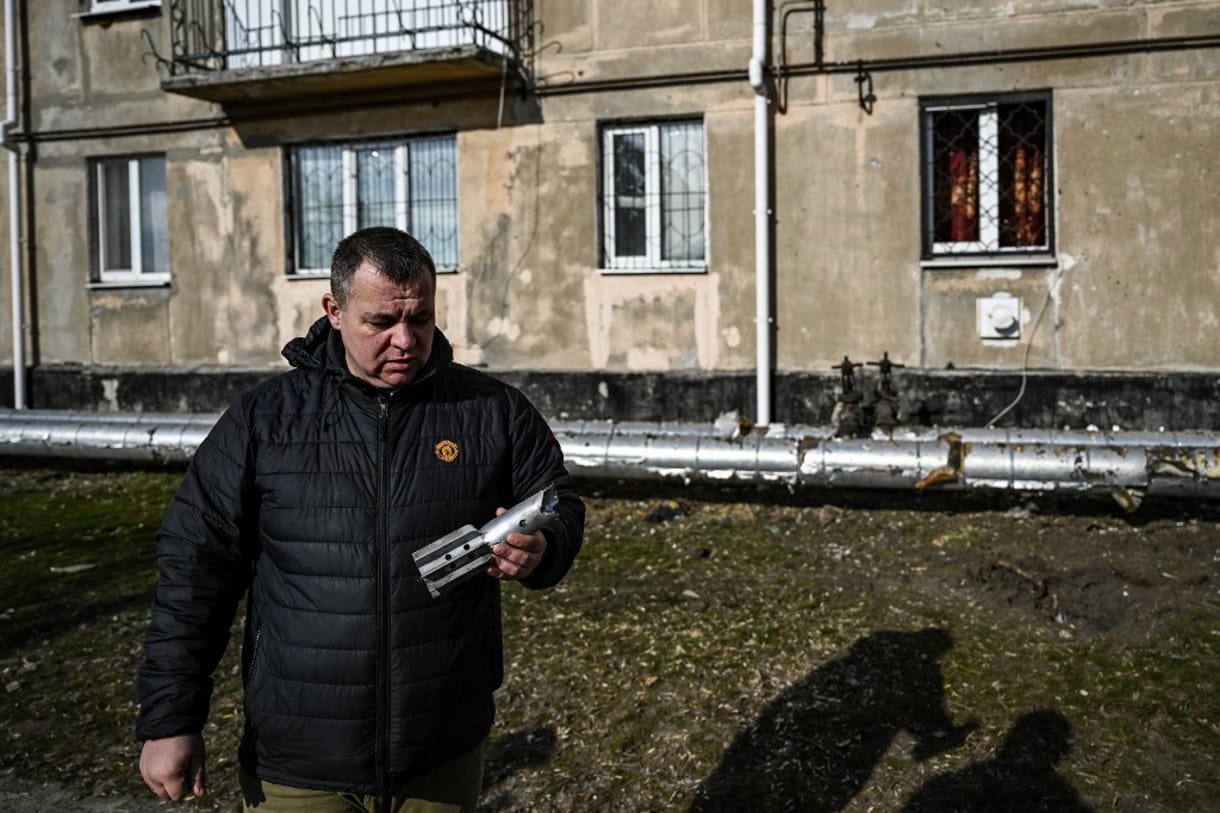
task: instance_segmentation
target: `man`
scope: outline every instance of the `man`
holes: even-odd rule
[[[566,573],[581,544],[585,509],[565,471],[561,450],[540,415],[517,390],[453,362],[451,346],[435,325],[435,267],[425,248],[404,232],[377,226],[341,240],[333,256],[331,290],[322,298],[325,316],[283,350],[294,369],[239,396],[201,445],[168,512],[158,537],[160,578],[138,681],[142,776],[162,799],[178,799],[206,792],[202,730],[208,711],[212,674],[225,648],[238,601],[248,592],[243,661],[245,723],[240,756],[246,810],[397,810],[410,799],[411,810],[471,810],[477,801],[495,691],[502,679],[499,581],[518,580],[531,589],[552,586]],[[558,487],[557,519],[540,532],[511,535],[495,548],[487,573],[436,599],[429,596],[411,553],[467,523],[478,526],[553,482]]]

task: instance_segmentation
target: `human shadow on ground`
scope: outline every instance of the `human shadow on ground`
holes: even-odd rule
[[[557,740],[555,731],[548,726],[511,732],[497,738],[489,745],[484,764],[483,793],[488,793],[514,774],[526,767],[543,764],[554,755]],[[512,807],[514,802],[511,793],[499,793],[483,801],[478,807],[479,813],[490,813]]]
[[[897,734],[905,730],[916,739],[911,753],[918,761],[959,746],[976,724],[955,725],[947,712],[939,659],[954,646],[951,634],[942,628],[930,628],[914,632],[878,631],[858,640],[844,657],[818,668],[778,697],[729,746],[720,764],[698,789],[690,810],[694,813],[749,810],[839,811],[862,789]]]
[[[995,757],[931,779],[914,794],[903,808],[903,813],[1014,813],[1037,812],[1074,813],[1091,810],[1075,790],[1056,772],[1055,765],[1070,752],[1072,745],[1072,730],[1068,721],[1059,713],[1052,711],[1039,711],[1024,715],[1013,724]]]

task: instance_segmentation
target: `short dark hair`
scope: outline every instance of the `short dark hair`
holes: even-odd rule
[[[408,233],[397,228],[378,226],[358,230],[341,240],[333,253],[330,280],[331,293],[340,308],[344,308],[352,292],[352,278],[364,261],[375,267],[378,272],[393,282],[400,284],[415,282],[426,274],[435,283],[436,270],[433,259],[423,245]]]

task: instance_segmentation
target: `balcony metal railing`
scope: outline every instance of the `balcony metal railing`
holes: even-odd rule
[[[332,59],[474,47],[485,52],[502,55],[515,72],[528,77],[533,38],[532,0],[172,0],[168,3],[172,45],[171,74],[269,68]]]

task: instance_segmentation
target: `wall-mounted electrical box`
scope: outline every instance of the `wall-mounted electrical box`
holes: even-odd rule
[[[1020,338],[1021,318],[1022,308],[1020,299],[1006,294],[999,294],[989,297],[976,299],[977,321],[979,336],[983,339],[1005,339],[1014,340]]]

